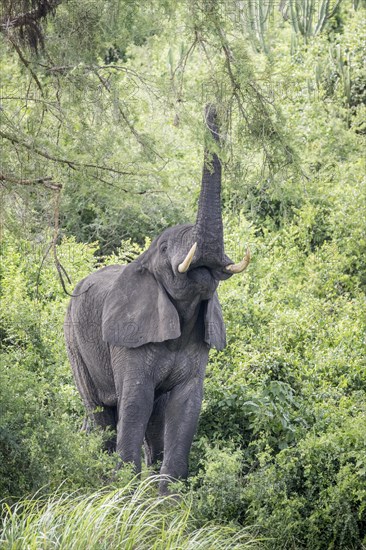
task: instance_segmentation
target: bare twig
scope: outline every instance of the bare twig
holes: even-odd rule
[[[71,283],[71,281],[65,269],[62,265],[58,257],[57,252],[57,241],[59,233],[59,212],[61,193],[60,187],[55,194],[54,217],[54,227],[53,238],[51,244],[54,260],[55,264],[64,293],[71,297],[74,295],[69,293],[66,287],[64,279],[64,274],[66,277],[68,282]]]
[[[118,190],[124,192],[125,194],[140,195],[147,195],[164,194],[168,196],[166,191],[164,190],[151,189],[151,190],[146,189],[140,190],[135,190],[127,189],[116,184],[112,182],[98,176],[91,174],[91,178],[92,178]]]
[[[52,249],[55,264],[63,290],[67,295],[72,296],[67,290],[64,279],[64,275],[70,285],[71,281],[69,276],[59,260],[57,253],[57,242],[59,231],[59,213],[62,184],[53,182],[51,177],[38,178],[33,180],[23,179],[18,179],[11,176],[7,176],[3,174],[0,174],[0,181],[6,181],[10,183],[27,186],[32,185],[41,184],[53,191],[55,195],[54,210],[54,224],[53,237],[47,248],[45,253],[42,258],[41,263],[38,269],[36,281],[36,289],[37,297],[39,294],[39,284],[41,271],[45,261],[51,249]]]
[[[184,80],[184,76],[187,63],[190,56],[192,54],[196,47],[198,42],[198,38],[196,34],[194,40],[184,56],[177,65],[173,72],[171,78],[173,82],[175,77],[175,76],[178,70],[181,69],[180,81],[179,90],[177,96],[178,96],[178,100],[181,100]]]
[[[62,189],[62,185],[57,183],[52,182],[52,177],[46,176],[48,177],[39,178],[31,180],[29,179],[21,179],[15,178],[11,176],[0,173],[0,181],[5,181],[19,185],[29,186],[32,185],[41,184],[50,189],[54,190],[58,190]]]
[[[53,107],[59,110],[59,109],[58,105],[54,102],[46,101],[46,100],[34,97],[24,96],[26,97],[18,96],[0,96],[0,101],[7,100],[15,100],[28,102],[26,101],[32,101],[42,103],[50,107]]]
[[[130,190],[115,184],[99,176],[91,175],[92,178],[105,184],[109,186],[117,189],[127,194],[143,195],[149,193],[149,191],[148,190],[144,190],[138,191]]]
[[[36,285],[36,292],[37,300],[39,297],[39,289],[40,277],[43,266],[46,259],[52,246],[52,242],[50,243],[49,243],[47,248],[46,251],[43,256],[39,267],[37,272]]]
[[[44,96],[42,87],[38,78],[31,66],[31,63],[24,56],[21,50],[15,40],[8,34],[7,37],[13,46],[19,57],[22,62],[29,71],[32,77],[40,91],[42,97]]]

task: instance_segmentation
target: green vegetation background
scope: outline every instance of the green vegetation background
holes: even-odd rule
[[[101,265],[130,261],[148,245],[149,240],[169,225],[194,220],[203,154],[202,106],[210,100],[218,103],[223,121],[223,205],[227,250],[237,260],[250,242],[253,259],[247,272],[219,286],[229,344],[223,352],[211,352],[199,429],[191,453],[191,476],[187,486],[180,488],[190,503],[184,531],[193,532],[210,522],[236,529],[247,526],[262,548],[357,549],[366,545],[366,339],[366,247],[365,138],[366,128],[365,5],[361,2],[333,2],[334,9],[322,28],[300,29],[295,15],[283,17],[274,2],[225,3],[156,1],[149,3],[92,0],[61,3],[43,26],[44,50],[32,51],[15,35],[2,34],[0,54],[2,71],[1,108],[3,230],[1,244],[0,495],[8,505],[37,492],[40,498],[57,491],[98,491],[111,477],[117,459],[101,452],[101,434],[80,432],[84,411],[70,372],[63,341],[62,324],[68,297],[63,293],[51,250],[59,191],[34,180],[46,178],[61,185],[57,255],[72,282],[67,288]],[[3,508],[4,526],[0,539],[5,548],[23,548],[16,538],[21,521]],[[123,470],[114,482],[121,487],[130,482],[131,474]],[[162,537],[156,548],[185,548]],[[169,508],[158,512],[168,523],[175,520]],[[320,18],[327,2],[314,3]],[[257,9],[273,6],[266,19]],[[288,2],[289,6],[304,7],[307,2]],[[227,547],[244,547],[244,538]],[[206,534],[207,549],[214,541]]]

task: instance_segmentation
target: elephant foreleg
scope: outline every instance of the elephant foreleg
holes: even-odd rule
[[[161,473],[175,479],[181,478],[185,479],[188,474],[188,458],[190,449],[197,426],[203,395],[203,379],[197,377],[183,384],[177,386],[172,390],[166,407],[165,416],[164,455]],[[163,495],[168,492],[168,482],[163,480],[160,485],[160,491]]]
[[[128,463],[133,463],[137,472],[141,471],[141,451],[143,442],[149,419],[153,410],[154,394],[154,389],[151,382],[140,380],[123,380],[123,391],[118,403],[117,445],[117,451],[120,455],[123,462]]]

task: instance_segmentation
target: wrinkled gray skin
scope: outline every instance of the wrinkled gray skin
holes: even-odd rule
[[[203,382],[210,346],[221,350],[225,345],[225,329],[216,290],[220,280],[230,277],[224,267],[233,263],[224,253],[220,199],[221,177],[221,165],[216,153],[209,154],[206,146],[201,192],[196,224],[175,226],[164,231],[138,259],[125,266],[108,266],[88,276],[78,284],[69,305],[65,323],[65,335],[69,357],[77,386],[89,415],[102,428],[110,427],[116,435],[107,442],[107,450],[118,452],[123,462],[132,462],[138,472],[141,467],[141,448],[143,444],[147,466],[162,460],[161,473],[174,478],[186,478],[188,473],[188,457],[193,437],[196,430],[203,394]],[[208,136],[217,149],[219,142],[215,108],[209,105],[206,109],[206,123],[209,129]],[[178,266],[184,259],[194,242],[198,245],[192,264],[186,273],[178,273]],[[168,491],[166,481],[159,487],[162,494]]]

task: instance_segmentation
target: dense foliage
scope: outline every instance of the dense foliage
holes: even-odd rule
[[[233,259],[241,257],[245,243],[250,242],[253,260],[245,276],[233,278],[219,286],[229,344],[223,352],[211,352],[200,424],[191,455],[191,478],[183,491],[192,507],[191,521],[178,523],[190,511],[184,507],[177,509],[177,536],[190,548],[183,531],[199,529],[208,522],[250,527],[262,548],[357,549],[366,544],[366,340],[366,234],[365,147],[366,77],[364,45],[365,6],[362,1],[319,2],[306,18],[301,9],[315,2],[229,2],[165,2],[93,1],[50,3],[56,9],[38,22],[37,53],[26,33],[2,25],[0,56],[3,71],[1,101],[3,231],[1,241],[0,495],[10,504],[26,494],[55,491],[61,484],[65,491],[98,489],[113,477],[119,487],[127,486],[132,474],[126,469],[114,474],[116,459],[101,452],[101,434],[80,432],[84,411],[70,373],[61,330],[68,297],[61,288],[55,257],[69,291],[78,280],[103,264],[130,261],[146,247],[150,238],[169,225],[194,219],[202,158],[202,107],[213,99],[219,106],[225,133],[223,200],[227,249]],[[72,514],[72,501],[57,496],[63,513],[55,511],[55,537],[72,521],[82,538],[82,519]],[[2,538],[10,545],[21,533],[23,503],[6,520]],[[42,497],[26,535],[37,542],[49,501]],[[89,502],[98,524],[101,500],[113,498],[112,493],[94,493]]]

